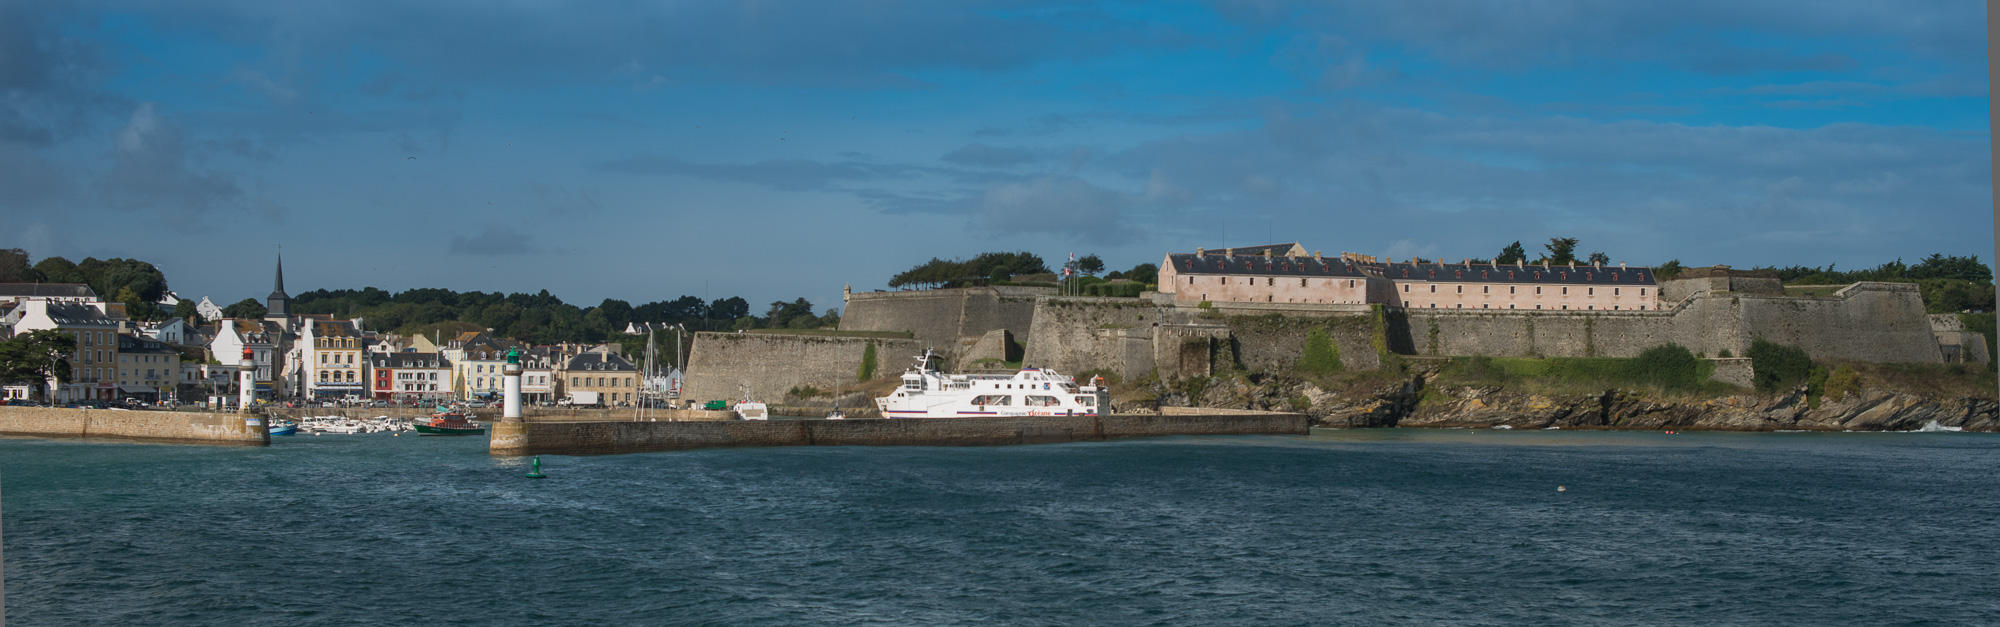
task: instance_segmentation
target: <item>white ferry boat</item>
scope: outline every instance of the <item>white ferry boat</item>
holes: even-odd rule
[[[927,351],[918,364],[901,377],[902,384],[895,392],[875,400],[884,418],[937,418],[991,416],[1039,416],[1098,415],[1109,408],[1109,393],[1101,378],[1093,378],[1090,385],[1078,387],[1071,378],[1045,368],[1025,367],[1013,375],[945,374],[931,368],[935,353]]]

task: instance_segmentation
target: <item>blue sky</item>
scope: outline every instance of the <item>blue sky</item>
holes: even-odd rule
[[[226,303],[266,293],[273,254],[282,243],[291,287],[549,291],[575,304],[741,295],[758,304],[799,297],[837,307],[842,284],[870,290],[917,262],[993,250],[1098,254],[1117,269],[1197,247],[1300,240],[1308,249],[1460,259],[1564,235],[1630,264],[1866,266],[1939,252],[1990,257],[1992,191],[1983,3],[1635,2],[729,2],[24,2],[0,0],[0,244],[41,256],[141,258],[161,265],[179,294]]]

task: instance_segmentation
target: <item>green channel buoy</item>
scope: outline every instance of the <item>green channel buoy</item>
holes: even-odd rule
[[[535,456],[531,462],[531,469],[525,476],[528,478],[544,478],[547,476],[540,471],[541,463],[538,456]]]

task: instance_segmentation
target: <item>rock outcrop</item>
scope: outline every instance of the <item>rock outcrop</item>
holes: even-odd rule
[[[1341,394],[1305,381],[1279,377],[1219,377],[1173,386],[1154,384],[1155,405],[1307,412],[1320,427],[1483,428],[1504,425],[1516,428],[1773,431],[1778,430],[1863,431],[1909,431],[1932,425],[2000,433],[2000,404],[1987,398],[1930,396],[1891,390],[1865,388],[1842,399],[1823,398],[1815,408],[1802,388],[1785,394],[1746,394],[1720,397],[1662,396],[1632,390],[1610,389],[1594,394],[1558,395],[1533,394],[1494,386],[1434,385],[1435,372],[1416,372],[1405,381],[1358,393]],[[1119,411],[1143,411],[1150,408],[1138,403],[1125,403]]]

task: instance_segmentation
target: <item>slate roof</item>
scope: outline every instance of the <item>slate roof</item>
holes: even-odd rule
[[[1274,257],[1286,256],[1295,250],[1303,250],[1297,242],[1290,243],[1280,243],[1252,246],[1243,246],[1224,248],[1204,249],[1202,254],[1208,256],[1223,256],[1228,253],[1237,256],[1244,256],[1249,255],[1262,256],[1267,252]]]
[[[594,351],[580,354],[573,357],[566,363],[565,370],[574,371],[623,371],[636,372],[637,368],[632,363],[617,355],[609,355]]]
[[[1497,266],[1482,264],[1391,263],[1383,265],[1383,275],[1393,280],[1403,281],[1585,285],[1618,285],[1651,286],[1656,284],[1652,269],[1647,267],[1620,268],[1611,266],[1523,265],[1502,264]]]
[[[0,283],[0,298],[79,298],[95,300],[99,297],[87,284],[50,283]]]
[[[319,337],[360,337],[352,324],[345,321],[313,321],[315,335]]]
[[[149,338],[121,334],[117,336],[118,352],[129,354],[178,354],[179,351],[163,342]]]
[[[51,301],[47,303],[47,315],[56,323],[60,325],[115,325],[117,321],[92,306],[86,305]]]
[[[425,368],[451,368],[451,362],[442,355],[434,353],[412,353],[398,352],[396,353],[378,353],[369,355],[370,368],[406,369]]]
[[[1315,259],[1310,257],[1252,256],[1237,255],[1232,257],[1207,254],[1175,253],[1168,256],[1177,273],[1184,275],[1236,275],[1322,277],[1358,277],[1373,276],[1366,263],[1334,258]]]

